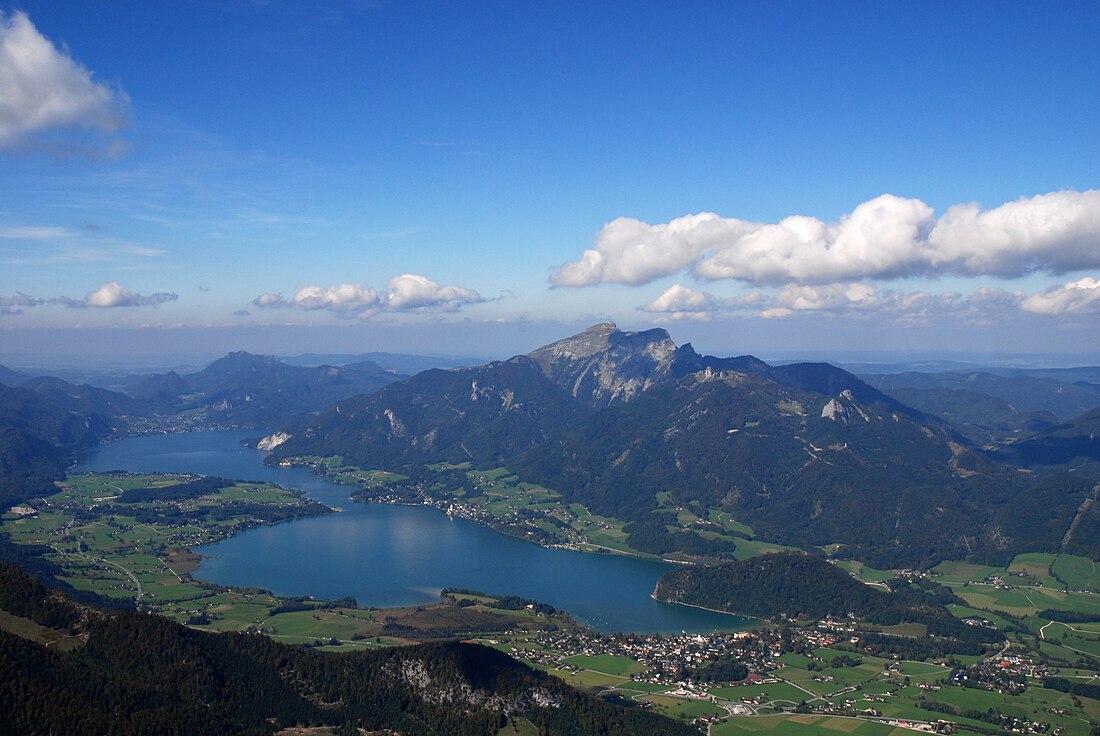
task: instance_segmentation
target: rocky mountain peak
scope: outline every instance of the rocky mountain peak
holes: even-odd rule
[[[555,342],[529,353],[527,357],[534,361],[546,375],[576,397],[596,405],[605,405],[619,401],[628,401],[654,383],[668,376],[677,355],[677,347],[665,329],[654,329],[638,332],[623,332],[612,322],[604,322],[593,326],[576,335]]]
[[[824,406],[821,413],[821,418],[840,422],[846,425],[859,417],[865,422],[871,422],[871,416],[862,408],[850,389],[844,389],[837,397],[829,400]]]

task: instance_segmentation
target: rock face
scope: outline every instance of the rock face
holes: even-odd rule
[[[426,702],[451,709],[460,708],[467,710],[490,709],[513,715],[521,713],[532,707],[561,707],[560,698],[547,687],[535,687],[520,691],[506,692],[478,687],[461,675],[444,677],[432,671],[424,661],[416,659],[407,659],[389,663],[384,669],[388,677],[404,682],[410,690],[420,695]]]
[[[824,406],[821,413],[821,418],[841,422],[846,425],[852,421],[859,418],[866,422],[871,422],[871,417],[855,399],[851,391],[846,389],[837,397],[829,400]]]
[[[592,326],[579,334],[553,343],[527,354],[548,377],[576,398],[598,407],[631,400],[647,389],[670,375],[678,354],[677,348],[665,329],[653,329],[641,332],[623,332],[611,321]]]
[[[270,451],[283,444],[292,437],[287,432],[276,432],[261,439],[257,445],[257,448],[262,451]]]

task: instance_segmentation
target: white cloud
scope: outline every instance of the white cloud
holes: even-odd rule
[[[687,319],[706,320],[718,313],[730,313],[756,310],[771,303],[771,298],[758,292],[740,296],[722,299],[708,293],[691,289],[676,283],[667,289],[657,298],[638,308],[641,311],[662,315],[662,320],[683,320]]]
[[[103,282],[99,288],[89,293],[83,299],[63,296],[47,298],[34,297],[18,291],[12,296],[0,296],[0,314],[21,314],[23,308],[45,305],[59,305],[74,308],[100,308],[154,306],[179,299],[178,294],[165,292],[143,295],[130,290],[115,281]]]
[[[456,286],[443,286],[423,276],[411,274],[403,274],[390,280],[387,285],[389,292],[387,307],[394,311],[455,311],[465,305],[486,301],[476,291]]]
[[[1088,276],[1077,281],[1054,287],[1033,295],[1023,300],[1021,308],[1034,313],[1053,315],[1071,313],[1100,314],[1100,280]]]
[[[345,284],[325,288],[314,286],[306,286],[298,289],[293,298],[293,306],[308,310],[327,310],[339,313],[360,314],[377,310],[380,305],[379,293],[363,284]]]
[[[125,124],[128,99],[123,92],[93,81],[91,73],[39,32],[24,12],[17,11],[9,17],[0,12],[0,149],[16,147],[39,132],[60,129],[93,129],[106,133],[114,132]]]
[[[346,283],[328,287],[309,285],[298,288],[292,299],[288,300],[278,293],[265,293],[255,298],[251,304],[263,308],[276,308],[293,307],[305,310],[325,310],[344,316],[368,317],[380,312],[436,312],[457,311],[464,306],[486,301],[478,292],[458,286],[444,286],[426,277],[414,274],[404,274],[390,279],[385,291],[377,291],[366,285]]]
[[[289,303],[285,301],[281,293],[264,293],[252,300],[252,303],[256,306],[264,308],[271,308],[289,306]]]
[[[643,284],[688,270],[707,280],[729,279],[769,286],[793,284],[823,285],[867,279],[886,280],[915,276],[936,277],[948,275],[1018,277],[1037,272],[1064,273],[1087,268],[1100,268],[1100,190],[1055,192],[1013,202],[983,212],[976,204],[955,205],[937,220],[932,208],[922,201],[885,194],[861,204],[835,224],[812,217],[792,216],[773,224],[753,222],[706,213],[677,218],[665,224],[652,225],[632,218],[620,218],[606,225],[595,238],[595,248],[586,250],[579,260],[562,264],[550,276],[555,286],[578,287],[602,283]]]
[[[84,306],[100,308],[145,306],[153,306],[178,299],[178,294],[172,293],[156,293],[148,295],[141,295],[126,288],[116,281],[109,281],[102,284],[100,288],[86,295],[84,301]]]
[[[824,311],[857,308],[871,308],[880,306],[881,302],[874,286],[862,283],[818,285],[789,285],[782,288],[776,293],[775,302],[789,309],[797,311]]]
[[[935,293],[922,291],[881,290],[870,284],[857,282],[822,285],[790,285],[780,288],[770,295],[757,292],[736,297],[721,299],[711,294],[675,285],[639,309],[646,312],[657,314],[664,320],[709,319],[719,316],[756,316],[768,319],[781,319],[800,314],[817,314],[846,317],[874,315],[894,320],[896,324],[914,324],[938,319],[959,321],[971,324],[991,324],[1016,317],[1025,297],[1022,292],[1011,292],[997,288],[981,288],[968,295],[952,292]]]
[[[704,312],[712,310],[719,306],[719,300],[711,294],[698,291],[677,284],[670,287],[657,298],[644,305],[641,309],[648,312]]]
[[[581,260],[561,265],[552,275],[552,282],[559,286],[585,286],[603,282],[642,284],[687,268],[718,244],[731,237],[739,237],[752,229],[755,224],[733,219],[724,219],[712,213],[702,213],[678,218],[666,224],[651,225],[632,218],[619,218],[606,225],[596,237],[596,249],[585,250]]]

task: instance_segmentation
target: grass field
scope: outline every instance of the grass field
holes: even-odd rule
[[[714,715],[721,716],[726,714],[725,710],[707,701],[679,698],[662,695],[648,695],[644,698],[648,700],[663,714],[674,718],[688,718],[692,719],[705,715]]]
[[[737,701],[751,699],[761,703],[776,701],[784,701],[793,705],[805,700],[812,699],[814,695],[788,682],[775,683],[717,687],[709,689],[710,693],[724,700]]]
[[[891,579],[895,576],[891,571],[876,569],[857,561],[845,560],[837,560],[836,565],[841,568],[844,569],[861,581],[866,583],[883,582]]]
[[[994,567],[978,565],[962,562],[947,561],[939,564],[931,569],[936,580],[942,584],[974,582],[981,582],[993,576],[1004,574],[1006,569]]]
[[[111,598],[135,600],[149,610],[167,613],[210,595],[206,588],[186,577],[187,570],[178,571],[165,562],[169,554],[216,541],[258,522],[245,514],[201,522],[194,519],[231,503],[245,501],[265,507],[279,507],[303,513],[312,512],[313,506],[294,493],[267,484],[229,483],[214,493],[178,500],[120,504],[115,501],[123,492],[134,489],[162,489],[194,479],[190,476],[130,474],[90,474],[70,476],[55,495],[49,496],[36,517],[4,521],[1,528],[14,542],[47,545],[55,551],[49,557],[63,568],[63,579],[77,589],[89,590]]]
[[[1067,555],[1059,555],[1050,565],[1051,571],[1058,580],[1062,581],[1071,590],[1081,590],[1095,592],[1100,592],[1100,571],[1095,563],[1087,558]]]
[[[83,646],[83,641],[77,638],[71,637],[63,632],[43,626],[29,619],[13,615],[6,611],[0,610],[0,631],[4,631],[19,637],[33,641],[51,648],[52,651],[67,651]]]
[[[597,691],[610,688],[614,688],[629,683],[630,679],[626,677],[609,675],[599,672],[584,670],[574,674],[573,670],[557,669],[548,670],[553,675],[580,689],[592,691]]]

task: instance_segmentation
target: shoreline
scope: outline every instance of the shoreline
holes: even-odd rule
[[[281,467],[298,468],[308,468],[317,476],[325,479],[334,485],[345,486],[353,490],[349,494],[349,499],[354,503],[406,506],[413,507],[429,507],[437,509],[451,518],[458,518],[481,525],[506,536],[536,545],[545,549],[558,549],[589,554],[614,554],[635,559],[658,561],[673,565],[693,565],[699,563],[651,555],[636,550],[628,551],[585,542],[596,549],[585,549],[574,543],[548,544],[535,539],[510,533],[483,519],[452,513],[446,507],[455,506],[455,501],[425,496],[423,501],[369,499],[356,497],[356,492],[369,490],[362,486],[338,481],[324,464],[292,463],[285,465]],[[492,521],[499,517],[491,516]]]
[[[673,605],[679,605],[706,611],[745,619],[754,621],[766,625],[770,624],[766,620],[745,614],[737,613],[715,609],[704,606],[678,601],[667,600],[659,598],[656,594],[656,585],[654,591],[650,594],[650,598],[658,602]]]

